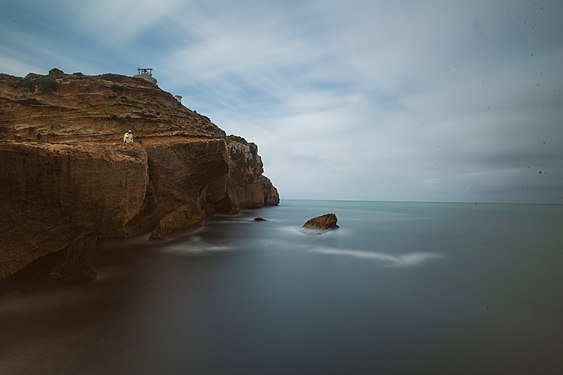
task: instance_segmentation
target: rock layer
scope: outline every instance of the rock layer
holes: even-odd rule
[[[23,79],[0,74],[0,230],[3,236],[0,246],[0,281],[22,277],[74,282],[92,279],[96,274],[89,266],[89,259],[99,237],[125,237],[151,232],[153,238],[160,238],[172,232],[198,225],[208,216],[217,212],[234,213],[241,209],[279,204],[278,192],[263,174],[263,166],[255,144],[226,143],[225,133],[208,119],[184,107],[171,95],[149,81],[117,75],[106,75],[91,77],[78,74],[66,75],[59,71],[48,76],[29,76]],[[122,145],[121,138],[126,129],[132,129],[135,139],[134,145]],[[54,84],[46,86],[41,79]]]

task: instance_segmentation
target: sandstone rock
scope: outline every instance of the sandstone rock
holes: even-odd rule
[[[35,259],[24,268],[10,276],[10,281],[19,286],[26,286],[35,288],[41,286],[45,286],[65,284],[71,284],[91,281],[95,279],[98,273],[90,267],[90,258],[97,245],[97,240],[95,236],[88,235],[73,242],[63,249]]]
[[[186,108],[170,94],[161,90],[155,83],[139,79],[111,74],[96,76],[69,74],[54,70],[49,76],[33,75],[23,78],[0,74],[0,210],[0,281],[19,277],[38,277],[62,281],[90,280],[96,273],[89,267],[89,256],[100,237],[124,237],[151,232],[154,238],[199,225],[205,217],[214,213],[232,213],[244,208],[278,204],[279,198],[277,191],[263,173],[262,161],[254,144],[227,144],[224,132],[208,118]],[[122,145],[121,139],[126,129],[132,129],[135,141],[132,145]],[[37,87],[40,80],[51,84]]]
[[[142,148],[130,149],[126,155],[118,149],[107,149],[83,144],[79,145],[24,143],[0,143],[0,229],[3,234],[0,244],[0,280],[14,273],[40,257],[63,250],[85,236],[95,233],[103,233],[113,228],[120,227],[140,212],[149,180],[146,153]]]
[[[87,235],[66,247],[58,256],[54,264],[50,269],[47,275],[49,281],[58,281],[66,283],[74,283],[95,280],[97,273],[90,266],[90,262],[91,256],[97,245],[97,238],[92,235]]]
[[[151,234],[151,239],[161,239],[164,235],[175,232],[179,230],[185,229],[197,226],[201,224],[205,216],[205,214],[197,202],[193,201],[188,204],[184,204],[177,209],[170,213],[160,220],[157,226]]]
[[[309,229],[326,230],[330,230],[338,228],[336,215],[332,213],[328,213],[330,214],[326,214],[310,219],[302,226]]]
[[[183,106],[169,93],[162,90],[154,83],[141,79],[112,74],[93,76],[70,74],[57,78],[57,89],[52,92],[36,92],[29,89],[22,78],[0,74],[0,117],[1,121],[0,140],[58,142],[93,140],[115,142],[120,140],[126,130],[132,129],[136,141],[141,141],[147,138],[178,136],[209,138],[221,138],[225,136],[224,132],[207,118],[196,113]]]
[[[258,148],[256,144],[237,141],[232,141],[227,143],[227,151],[229,167],[229,173],[227,183],[227,195],[235,212],[245,208],[254,208],[279,204],[279,195],[276,189],[268,178],[262,175],[263,171],[263,164],[261,158],[258,154]]]
[[[124,237],[147,232],[153,232],[152,237],[156,238],[177,230],[188,229],[202,222],[201,215],[211,214],[222,210],[209,208],[217,204],[223,199],[226,190],[225,182],[229,167],[226,161],[225,145],[222,139],[206,139],[202,140],[171,140],[167,143],[146,144],[146,151],[148,156],[149,176],[149,182],[142,210],[139,214],[119,229],[116,234]],[[192,218],[185,217],[189,214],[196,216]],[[224,211],[229,212],[231,207],[227,207]],[[181,216],[182,207],[186,208]],[[175,225],[172,220],[179,220]],[[168,216],[179,209],[176,214]],[[191,209],[197,205],[197,210]]]

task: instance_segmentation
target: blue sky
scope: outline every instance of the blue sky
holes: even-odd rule
[[[45,73],[55,66],[67,72],[135,74],[137,66],[151,66],[162,90],[183,96],[185,105],[207,115],[226,132],[240,135],[258,144],[267,172],[283,198],[432,201],[536,202],[563,203],[563,11],[563,1],[472,0],[371,1],[361,0],[241,1],[211,0],[113,0],[79,1],[3,0],[0,5],[0,72],[22,76],[30,72]]]

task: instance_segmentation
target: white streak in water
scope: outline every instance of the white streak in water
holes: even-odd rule
[[[410,267],[419,265],[431,259],[438,259],[443,258],[443,254],[435,253],[421,252],[398,255],[393,255],[385,253],[359,250],[340,249],[328,248],[317,248],[309,250],[311,252],[332,255],[338,255],[384,262],[389,266],[402,267]]]
[[[169,253],[184,254],[199,254],[215,252],[222,252],[235,250],[238,249],[234,246],[227,246],[213,245],[205,243],[184,243],[166,247],[162,250]]]

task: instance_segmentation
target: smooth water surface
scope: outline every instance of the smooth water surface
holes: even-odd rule
[[[123,243],[105,242],[94,259],[100,278],[91,284],[31,295],[9,295],[0,300],[0,374],[416,374],[563,374],[563,206],[309,201],[283,201],[282,205],[235,215],[210,218],[202,228],[167,241],[153,242],[140,237]],[[338,214],[340,229],[322,234],[299,229],[308,218],[330,212]],[[255,215],[266,218],[268,222],[252,222]]]

